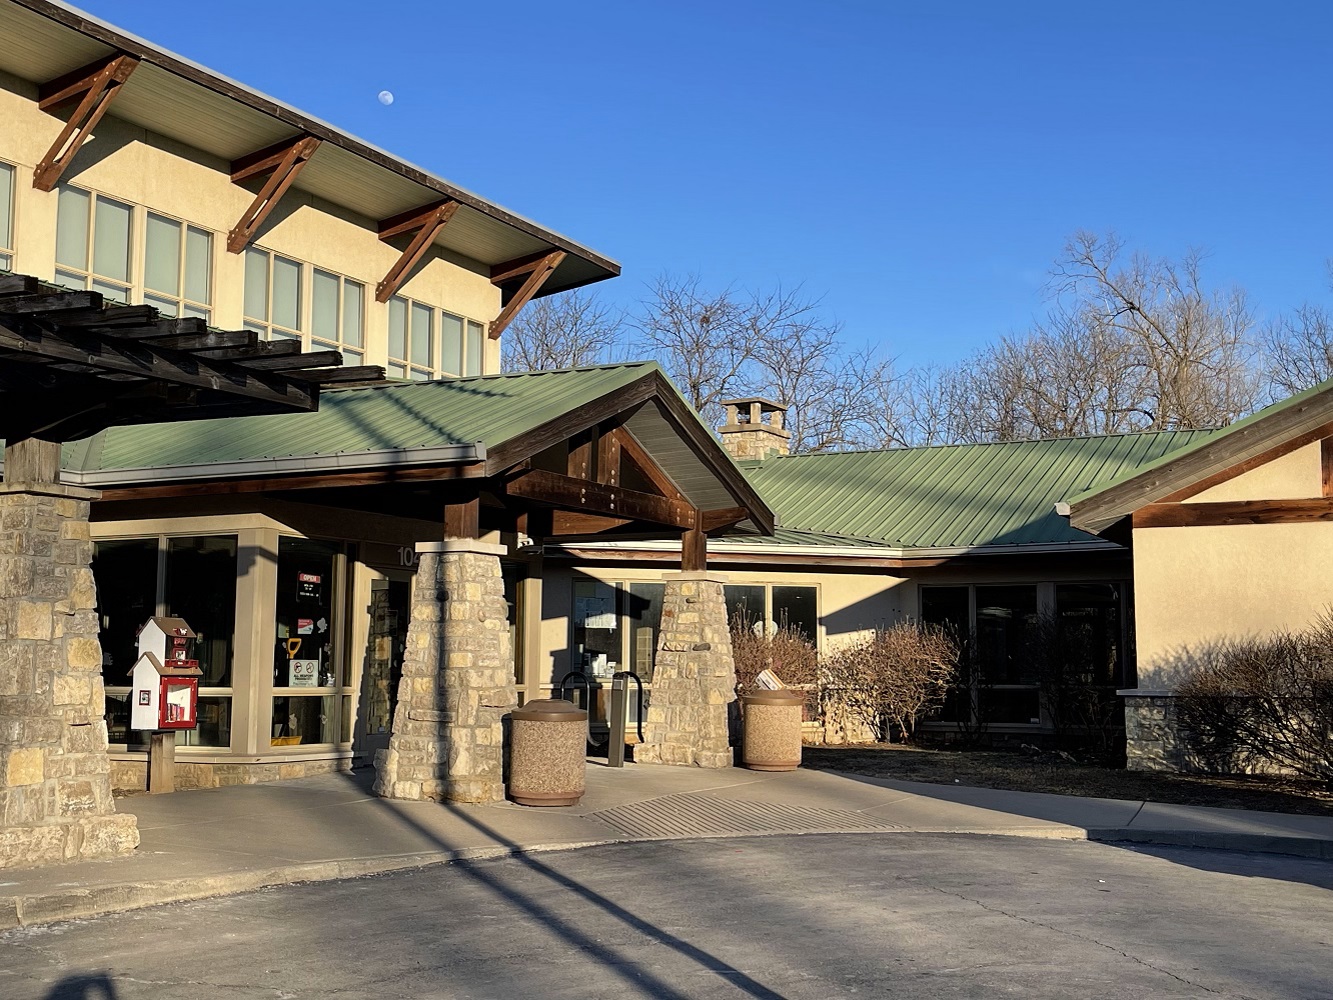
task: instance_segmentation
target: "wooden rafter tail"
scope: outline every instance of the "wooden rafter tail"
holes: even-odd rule
[[[498,339],[505,329],[518,313],[536,294],[564,259],[567,254],[562,251],[553,251],[535,262],[522,284],[514,293],[497,318],[490,324],[489,335],[490,339]],[[502,271],[498,277],[493,271],[492,282],[498,284],[513,276]]]
[[[78,104],[50,148],[34,169],[33,185],[38,190],[49,191],[54,188],[73,159],[107,110],[116,94],[140,63],[134,56],[117,53],[50,82],[39,89],[39,109],[52,113],[77,100]]]
[[[381,366],[349,366],[330,368],[302,370],[298,369],[288,369],[275,373],[289,379],[325,385],[353,383],[367,383],[382,382],[385,378],[385,369]]]
[[[234,161],[231,166],[232,183],[240,183],[267,174],[267,179],[237,224],[228,234],[227,248],[229,253],[240,253],[249,243],[257,231],[319,147],[321,139],[303,135],[256,152]]]
[[[445,200],[379,222],[379,239],[385,241],[408,232],[415,232],[414,237],[395,263],[376,287],[376,302],[387,302],[397,291],[437,237],[459,209],[459,201]]]

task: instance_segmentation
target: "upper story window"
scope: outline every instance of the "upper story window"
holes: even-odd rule
[[[484,327],[478,322],[399,296],[395,296],[389,300],[388,375],[392,377],[422,380],[448,375],[481,375],[485,348]]]
[[[13,265],[14,232],[13,227],[15,180],[16,171],[14,167],[5,163],[0,163],[0,271],[12,271]]]
[[[360,363],[364,356],[364,284],[261,248],[251,247],[246,250],[244,312],[246,326],[270,340],[295,339],[312,348],[325,347],[340,350],[348,364]]]
[[[210,319],[211,287],[212,235],[206,231],[148,211],[145,232],[144,269],[143,278],[144,302],[156,307],[165,315]]]
[[[60,186],[58,198],[56,281],[99,291],[109,300],[129,303],[133,286],[130,268],[130,253],[134,214],[132,205],[76,188]]]
[[[201,228],[100,194],[62,185],[58,195],[56,281],[101,292],[107,299],[122,302],[138,301],[154,306],[167,316],[197,317],[211,322],[213,234]]]

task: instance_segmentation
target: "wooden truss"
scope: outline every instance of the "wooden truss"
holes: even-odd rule
[[[38,106],[42,111],[53,114],[72,104],[77,104],[56,140],[35,168],[33,183],[38,190],[49,191],[54,188],[73,159],[99,122],[117,93],[138,65],[139,59],[123,54],[114,54],[49,82],[39,89]]]
[[[491,270],[491,282],[498,286],[514,286],[500,314],[489,326],[489,337],[496,340],[518,313],[537,293],[567,255],[562,251],[543,252],[495,266]]]
[[[386,241],[410,232],[415,234],[396,262],[376,287],[376,302],[387,302],[398,290],[425,253],[459,208],[459,202],[447,199],[442,201],[383,220],[379,224],[379,240]]]
[[[164,319],[153,307],[107,304],[98,292],[62,290],[25,275],[0,275],[0,434],[9,444],[31,436],[55,441],[84,436],[104,427],[120,424],[317,409],[320,385],[380,380],[384,371],[376,366],[342,367],[339,352],[300,353],[299,343],[263,343],[253,331],[211,331],[200,318]]]
[[[267,175],[266,181],[236,225],[228,234],[227,248],[230,253],[240,253],[250,242],[260,227],[319,147],[321,140],[312,136],[300,135],[233,161],[231,165],[231,181],[238,184]]]

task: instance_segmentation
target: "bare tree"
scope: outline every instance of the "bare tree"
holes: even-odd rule
[[[577,367],[611,361],[622,336],[622,313],[599,300],[593,293],[576,290],[535,300],[521,310],[502,338],[501,347],[503,368],[510,371],[531,371]]]
[[[1278,399],[1309,389],[1333,376],[1333,316],[1322,306],[1304,304],[1288,315],[1280,317],[1266,327],[1262,336],[1269,398]]]

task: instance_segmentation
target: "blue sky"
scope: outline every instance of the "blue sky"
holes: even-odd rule
[[[802,285],[844,323],[849,342],[874,343],[903,362],[952,361],[1044,312],[1044,274],[1071,231],[1115,229],[1131,246],[1167,256],[1197,245],[1211,252],[1204,274],[1214,283],[1247,287],[1263,316],[1308,300],[1329,301],[1324,261],[1333,254],[1331,136],[1333,3],[1127,1],[1108,6],[1061,3],[694,0],[549,3],[230,1],[225,8],[160,0],[82,0],[85,10],[306,110],[621,261],[624,276],[599,287],[606,298],[629,304],[661,270],[696,272],[715,285]],[[396,95],[388,108],[375,100],[382,88]]]

